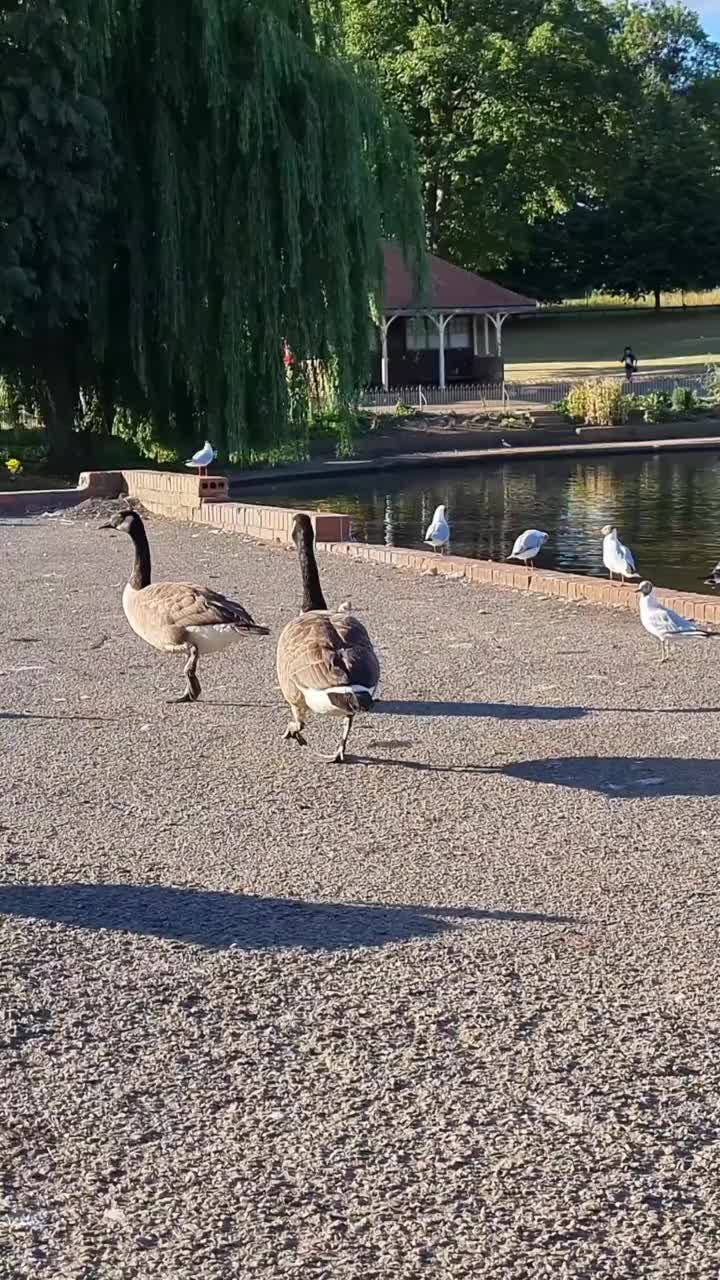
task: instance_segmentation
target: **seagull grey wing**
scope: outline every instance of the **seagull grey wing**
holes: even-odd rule
[[[652,617],[657,627],[667,635],[680,634],[696,631],[700,632],[704,630],[695,623],[683,617],[673,610],[663,606],[654,611]]]
[[[619,553],[626,567],[630,573],[636,573],[636,567],[633,555],[629,548],[623,544],[619,544]]]

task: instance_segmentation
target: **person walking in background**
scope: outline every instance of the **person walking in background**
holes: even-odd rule
[[[637,359],[630,346],[626,346],[624,350],[621,362],[624,366],[625,374],[625,378],[627,382],[631,382],[633,375],[637,370]]]

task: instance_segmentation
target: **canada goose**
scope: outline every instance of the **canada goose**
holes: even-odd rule
[[[450,530],[445,513],[446,509],[444,505],[439,505],[434,512],[431,523],[427,528],[424,541],[433,546],[434,550],[446,551],[450,538]]]
[[[198,450],[190,459],[186,461],[185,466],[191,468],[197,468],[200,474],[207,475],[207,469],[212,463],[216,456],[213,446],[206,440],[202,449]]]
[[[535,529],[530,529],[525,531],[516,539],[511,552],[507,559],[519,559],[530,565],[530,572],[528,578],[528,588],[531,581],[533,564],[536,558],[549,536],[546,532]]]
[[[176,701],[193,702],[200,697],[201,687],[196,674],[199,654],[217,652],[229,646],[245,634],[268,635],[270,629],[255,623],[241,605],[211,589],[184,582],[151,583],[151,563],[149,546],[143,522],[137,511],[120,511],[100,528],[121,530],[129,534],[136,549],[131,576],[123,591],[122,603],[126,617],[133,631],[153,647],[165,652],[184,653],[187,657],[184,673],[186,680],[185,693]]]
[[[303,584],[303,597],[301,615],[286,625],[279,639],[277,653],[277,673],[283,695],[291,710],[292,718],[283,736],[303,746],[307,743],[303,735],[304,722],[308,712],[344,717],[341,743],[332,762],[343,762],[354,717],[358,712],[371,710],[380,676],[379,663],[365,627],[349,612],[328,610],[321,587],[314,551],[314,535],[311,520],[307,515],[297,514],[293,521],[292,536],[298,552]]]
[[[603,562],[609,573],[612,582],[614,573],[618,574],[623,580],[627,578],[640,577],[637,572],[633,555],[629,548],[620,541],[617,534],[617,530],[614,526],[606,525],[600,531],[603,535]]]
[[[708,631],[697,623],[684,617],[673,610],[663,605],[658,601],[653,584],[646,580],[640,583],[635,591],[641,595],[640,606],[640,617],[643,626],[649,634],[661,642],[661,663],[666,661],[670,655],[670,643],[677,640],[700,638],[718,638],[720,633]]]

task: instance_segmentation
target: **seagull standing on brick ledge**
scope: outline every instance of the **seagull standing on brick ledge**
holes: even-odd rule
[[[549,536],[546,532],[535,529],[530,529],[525,531],[516,539],[511,552],[507,558],[508,560],[519,559],[529,567],[528,588],[531,581],[534,562]]]
[[[439,505],[434,512],[432,520],[426,531],[424,541],[432,546],[435,551],[445,552],[448,548],[450,537],[450,529],[446,517],[446,505]]]
[[[207,469],[215,459],[216,455],[215,451],[212,445],[206,440],[203,447],[193,455],[191,459],[186,461],[185,466],[191,468],[197,468],[200,475],[207,475]]]
[[[610,581],[613,581],[613,573],[617,574],[623,581],[629,578],[639,578],[633,555],[629,548],[620,541],[615,527],[607,524],[600,531],[603,536],[603,560],[605,567],[609,570]]]

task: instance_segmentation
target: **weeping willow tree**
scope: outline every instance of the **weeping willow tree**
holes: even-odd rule
[[[87,296],[59,326],[72,348],[57,376],[70,384],[54,398],[66,404],[76,388],[94,392],[107,428],[120,408],[150,418],[159,439],[177,443],[205,431],[228,454],[275,444],[304,429],[291,412],[282,345],[288,344],[297,369],[320,364],[341,397],[361,383],[367,372],[370,300],[382,284],[381,236],[397,236],[419,260],[422,250],[422,215],[412,144],[404,127],[332,49],[334,6],[329,0],[185,0],[64,0],[28,0],[19,7],[64,24],[64,37],[83,62],[68,89],[86,95],[90,80],[109,125],[111,148],[103,177],[104,206],[92,205],[93,226],[82,253]]]

